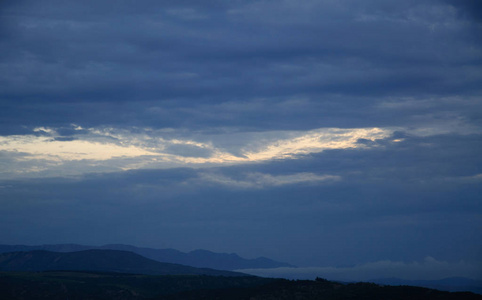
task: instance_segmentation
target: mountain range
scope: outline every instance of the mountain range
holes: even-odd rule
[[[72,244],[50,244],[46,245],[36,245],[32,246],[20,245],[0,245],[0,253],[11,252],[39,250],[43,250],[55,252],[73,252],[85,250],[99,249],[106,250],[116,250],[129,251],[159,262],[179,264],[200,268],[209,268],[221,270],[253,269],[264,268],[293,267],[293,265],[286,263],[275,261],[268,258],[262,257],[254,259],[245,259],[234,253],[217,253],[205,250],[195,250],[187,253],[172,249],[160,249],[136,247],[131,245],[113,244],[98,246],[91,246]]]
[[[240,258],[237,254],[216,253],[205,250],[197,250],[186,253],[172,249],[161,249],[143,248],[127,245],[113,244],[101,246],[89,246],[73,244],[56,244],[50,245],[27,246],[23,245],[0,245],[0,271],[31,271],[62,270],[114,272],[158,275],[193,274],[224,276],[234,276],[247,275],[240,273],[227,271],[245,268],[273,268],[290,265],[265,258],[249,259]],[[470,291],[475,293],[482,294],[482,281],[456,277],[439,280],[406,280],[395,278],[387,278],[368,280],[377,284],[396,286],[414,286],[430,288],[445,291]]]
[[[200,275],[223,276],[250,276],[242,273],[229,271],[217,270],[206,268],[198,268],[176,264],[158,262],[128,251],[110,250],[102,250],[94,249],[75,252],[54,252],[42,250],[37,250],[25,252],[10,252],[0,254],[0,271],[51,271],[55,270],[70,271],[89,271],[123,273],[153,275]]]
[[[390,299],[397,300],[419,299],[446,300],[482,300],[482,295],[466,292],[443,292],[432,289],[397,284],[393,278],[391,282],[385,282],[383,286],[373,283],[349,283],[333,282],[319,278],[314,281],[261,278],[231,271],[199,268],[155,261],[132,252],[117,250],[90,249],[76,252],[56,252],[40,250],[0,253],[0,299],[47,299],[51,300],[62,299],[110,299],[114,300],[147,299],[195,300],[200,299],[237,299],[241,300],[254,299],[264,300],[273,299],[300,299],[304,300],[327,299],[368,299],[375,300]],[[458,278],[444,283],[456,282],[463,283],[465,279]]]

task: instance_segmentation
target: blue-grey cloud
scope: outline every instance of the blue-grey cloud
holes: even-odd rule
[[[235,251],[247,256],[263,255],[289,261],[298,265],[336,266],[383,259],[407,261],[419,260],[427,256],[451,262],[461,260],[480,261],[480,214],[481,172],[477,152],[481,138],[473,136],[441,135],[430,137],[398,136],[405,140],[401,142],[380,141],[379,147],[365,149],[331,150],[293,160],[278,160],[261,163],[209,169],[190,169],[142,170],[103,174],[89,174],[68,179],[52,178],[21,180],[3,180],[0,191],[2,202],[1,218],[2,240],[17,244],[29,239],[32,243],[69,241],[74,231],[80,243],[101,244],[107,242],[125,242],[156,247],[172,247],[184,250],[203,248],[227,252]],[[115,233],[107,234],[115,228]]]
[[[255,257],[263,255],[299,265],[338,266],[374,261],[418,261],[428,256],[451,263],[462,260],[481,261],[481,228],[480,217],[482,127],[480,9],[475,1],[428,0],[387,2],[382,0],[356,1],[168,1],[51,1],[24,1],[4,1],[0,7],[0,240],[6,243],[40,243],[73,242],[90,244],[123,243],[188,250],[203,248]]]
[[[474,19],[479,22],[482,21],[482,5],[480,1],[474,0],[462,0],[458,1],[450,0],[446,0],[447,3],[449,3],[459,10],[458,11],[462,17]]]
[[[103,125],[199,128],[223,126],[233,128],[310,129],[344,123],[349,127],[365,127],[367,122],[410,122],[407,118],[386,119],[385,114],[373,114],[368,121],[364,114],[389,98],[410,97],[415,103],[422,102],[427,98],[478,95],[480,91],[480,43],[467,31],[472,25],[456,15],[449,2],[423,1],[385,4],[378,1],[345,1],[337,5],[307,1],[295,6],[291,1],[234,2],[226,3],[208,2],[201,4],[189,1],[180,3],[152,2],[141,5],[126,1],[113,7],[108,1],[91,3],[58,2],[54,5],[42,5],[33,1],[20,1],[3,7],[1,11],[6,35],[1,39],[3,75],[1,119],[5,133],[22,131],[22,126],[59,126],[76,123],[86,127]]]

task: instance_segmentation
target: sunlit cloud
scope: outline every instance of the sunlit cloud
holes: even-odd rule
[[[78,125],[72,124],[74,135],[68,137],[60,136],[55,128],[38,127],[33,130],[35,134],[6,136],[0,137],[0,151],[16,165],[10,168],[10,172],[35,175],[53,168],[61,168],[75,162],[82,162],[83,166],[67,173],[83,173],[91,171],[106,171],[151,168],[193,167],[229,165],[261,162],[276,159],[293,159],[299,156],[331,149],[348,149],[369,147],[363,143],[357,143],[361,139],[369,140],[386,139],[394,132],[390,129],[372,128],[342,129],[326,128],[307,131],[278,131],[266,133],[263,137],[256,133],[245,133],[235,148],[227,149],[222,146],[219,136],[201,135],[193,137],[176,136],[175,132],[166,137],[165,132],[148,129],[138,129],[131,131],[112,128],[93,128],[85,129]],[[258,181],[273,185],[296,181],[310,181],[305,173],[306,178],[296,177],[282,177],[272,178],[259,175],[256,180],[249,180],[248,186]],[[316,177],[316,181],[328,179]]]
[[[62,141],[56,141],[49,137],[40,137],[29,135],[24,136],[0,137],[0,149],[6,151],[20,152],[28,154],[21,159],[43,159],[57,161],[88,160],[106,160],[118,157],[136,157],[146,155],[157,155],[157,154],[135,146],[121,146],[110,143],[102,143],[82,140]]]
[[[34,128],[33,131],[36,132],[52,133],[56,132],[52,129],[50,128],[40,127],[36,127],[38,128]]]
[[[391,133],[391,131],[378,128],[371,128],[369,129],[326,129],[310,131],[298,137],[276,141],[260,149],[254,151],[250,151],[245,154],[247,160],[254,161],[258,161],[276,158],[290,158],[296,155],[320,152],[329,149],[344,149],[362,147],[356,143],[360,139],[367,139],[372,140],[387,138]]]

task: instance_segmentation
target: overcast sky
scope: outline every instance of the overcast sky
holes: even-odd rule
[[[482,2],[475,0],[371,0],[147,1],[69,1],[11,1],[0,4],[0,244],[74,243],[96,245],[120,243],[157,248],[173,248],[186,251],[200,248],[218,252],[235,252],[247,258],[265,256],[305,267],[346,267],[356,265],[387,263],[439,262],[451,266],[472,266],[470,277],[482,277],[473,267],[482,261]]]

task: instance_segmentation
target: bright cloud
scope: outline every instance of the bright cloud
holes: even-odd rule
[[[360,139],[366,139],[373,140],[387,138],[391,133],[391,131],[378,128],[372,128],[368,129],[322,129],[310,131],[294,138],[280,140],[270,144],[256,151],[250,151],[245,154],[247,160],[256,161],[266,160],[276,158],[289,158],[299,154],[304,154],[320,152],[329,149],[344,149],[362,147],[356,143]]]
[[[135,133],[113,128],[97,128],[83,129],[77,125],[73,125],[73,130],[83,132],[67,138],[60,136],[55,129],[40,127],[34,129],[35,135],[16,135],[0,137],[0,149],[13,163],[24,162],[24,164],[10,167],[11,172],[26,174],[31,173],[40,175],[39,171],[47,171],[51,168],[66,167],[77,160],[85,163],[81,171],[77,168],[69,172],[89,172],[89,165],[94,167],[90,171],[105,171],[147,168],[164,168],[188,166],[192,167],[210,165],[226,165],[259,162],[275,159],[289,159],[300,155],[319,152],[329,149],[344,149],[368,147],[356,142],[360,139],[376,140],[389,137],[393,131],[388,129],[374,128],[344,129],[328,128],[302,132],[293,132],[279,131],[266,134],[269,138],[260,138],[259,134],[245,134],[237,149],[226,150],[215,139],[220,137],[206,135],[189,138],[176,136],[171,133],[169,138],[165,138],[165,132],[146,129],[139,130]],[[280,185],[293,182],[334,180],[332,177],[319,177],[307,173],[295,175],[272,177],[260,174],[252,174],[246,185]],[[220,182],[225,180],[212,179]]]
[[[49,137],[38,137],[29,135],[19,136],[0,137],[0,149],[4,151],[22,152],[30,155],[22,157],[22,159],[43,159],[56,161],[89,160],[106,160],[118,157],[136,157],[146,155],[157,155],[157,154],[135,146],[121,146],[110,143],[102,143],[82,140],[62,141],[56,141]]]

